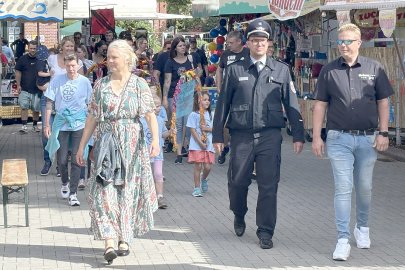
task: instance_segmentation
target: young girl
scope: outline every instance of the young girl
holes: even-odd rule
[[[211,169],[211,164],[214,164],[215,158],[215,153],[212,142],[212,125],[213,125],[211,113],[210,99],[208,92],[205,91],[200,94],[196,93],[194,97],[193,112],[188,116],[187,127],[189,127],[191,131],[191,138],[189,146],[189,153],[188,160],[190,163],[194,163],[194,190],[192,194],[195,197],[202,197],[208,190],[208,180],[207,178]],[[204,116],[205,124],[201,125],[200,120],[200,104],[204,110]],[[207,140],[203,141],[203,131]],[[200,182],[201,171],[203,171],[202,176]]]
[[[163,187],[164,179],[162,169],[163,171],[163,146],[165,139],[171,134],[167,129],[165,124],[166,120],[159,116],[161,109],[161,100],[159,96],[154,95],[155,113],[158,117],[157,118],[159,134],[160,151],[159,155],[151,159],[151,165],[155,184],[156,192],[158,199],[158,209],[166,209],[167,205],[163,196]],[[144,118],[140,118],[143,127],[145,138],[148,145],[150,145],[152,141],[152,135],[148,127],[146,120]]]

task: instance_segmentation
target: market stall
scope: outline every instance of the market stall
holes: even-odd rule
[[[9,21],[34,22],[48,23],[49,22],[63,22],[63,1],[47,1],[27,0],[25,1],[3,1],[0,7],[0,20]],[[14,78],[14,74],[7,74],[6,79],[0,80],[1,89],[0,92],[0,118],[3,120],[15,119],[21,117],[21,111],[19,106],[18,97],[19,94],[16,90],[16,84]],[[39,24],[37,27],[37,36],[39,36]],[[31,112],[29,114],[31,117]]]

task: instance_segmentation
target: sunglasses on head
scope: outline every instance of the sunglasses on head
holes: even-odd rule
[[[342,44],[347,45],[351,45],[354,41],[358,41],[356,40],[343,40],[339,39],[336,41],[338,45],[344,45]]]

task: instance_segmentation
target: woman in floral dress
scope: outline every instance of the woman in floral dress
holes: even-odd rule
[[[154,111],[154,105],[151,92],[145,80],[130,73],[136,61],[136,57],[129,45],[123,40],[118,40],[109,44],[107,62],[111,75],[103,78],[95,84],[85,128],[77,155],[79,164],[84,165],[83,150],[93,132],[96,144],[103,135],[110,132],[116,140],[125,170],[122,179],[108,184],[98,181],[95,174],[98,168],[94,166],[89,184],[90,188],[89,195],[89,204],[92,229],[96,239],[105,240],[105,250],[104,257],[110,264],[117,256],[125,256],[129,254],[129,244],[134,238],[147,232],[154,227],[153,212],[157,210],[157,201],[150,164],[150,158],[159,154],[159,143],[157,123]],[[139,119],[144,116],[152,133],[152,145],[148,150],[144,137]],[[118,248],[115,252],[115,239],[118,239]],[[95,162],[98,157],[94,156]]]

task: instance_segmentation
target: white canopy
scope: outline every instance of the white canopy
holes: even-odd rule
[[[103,0],[68,0],[68,9],[64,11],[64,19],[84,19],[89,18],[89,9],[96,10],[94,9],[114,8],[114,15],[116,20],[127,20],[172,19],[176,19],[193,18],[189,16],[174,14],[165,14],[156,12],[157,8],[156,0]]]

